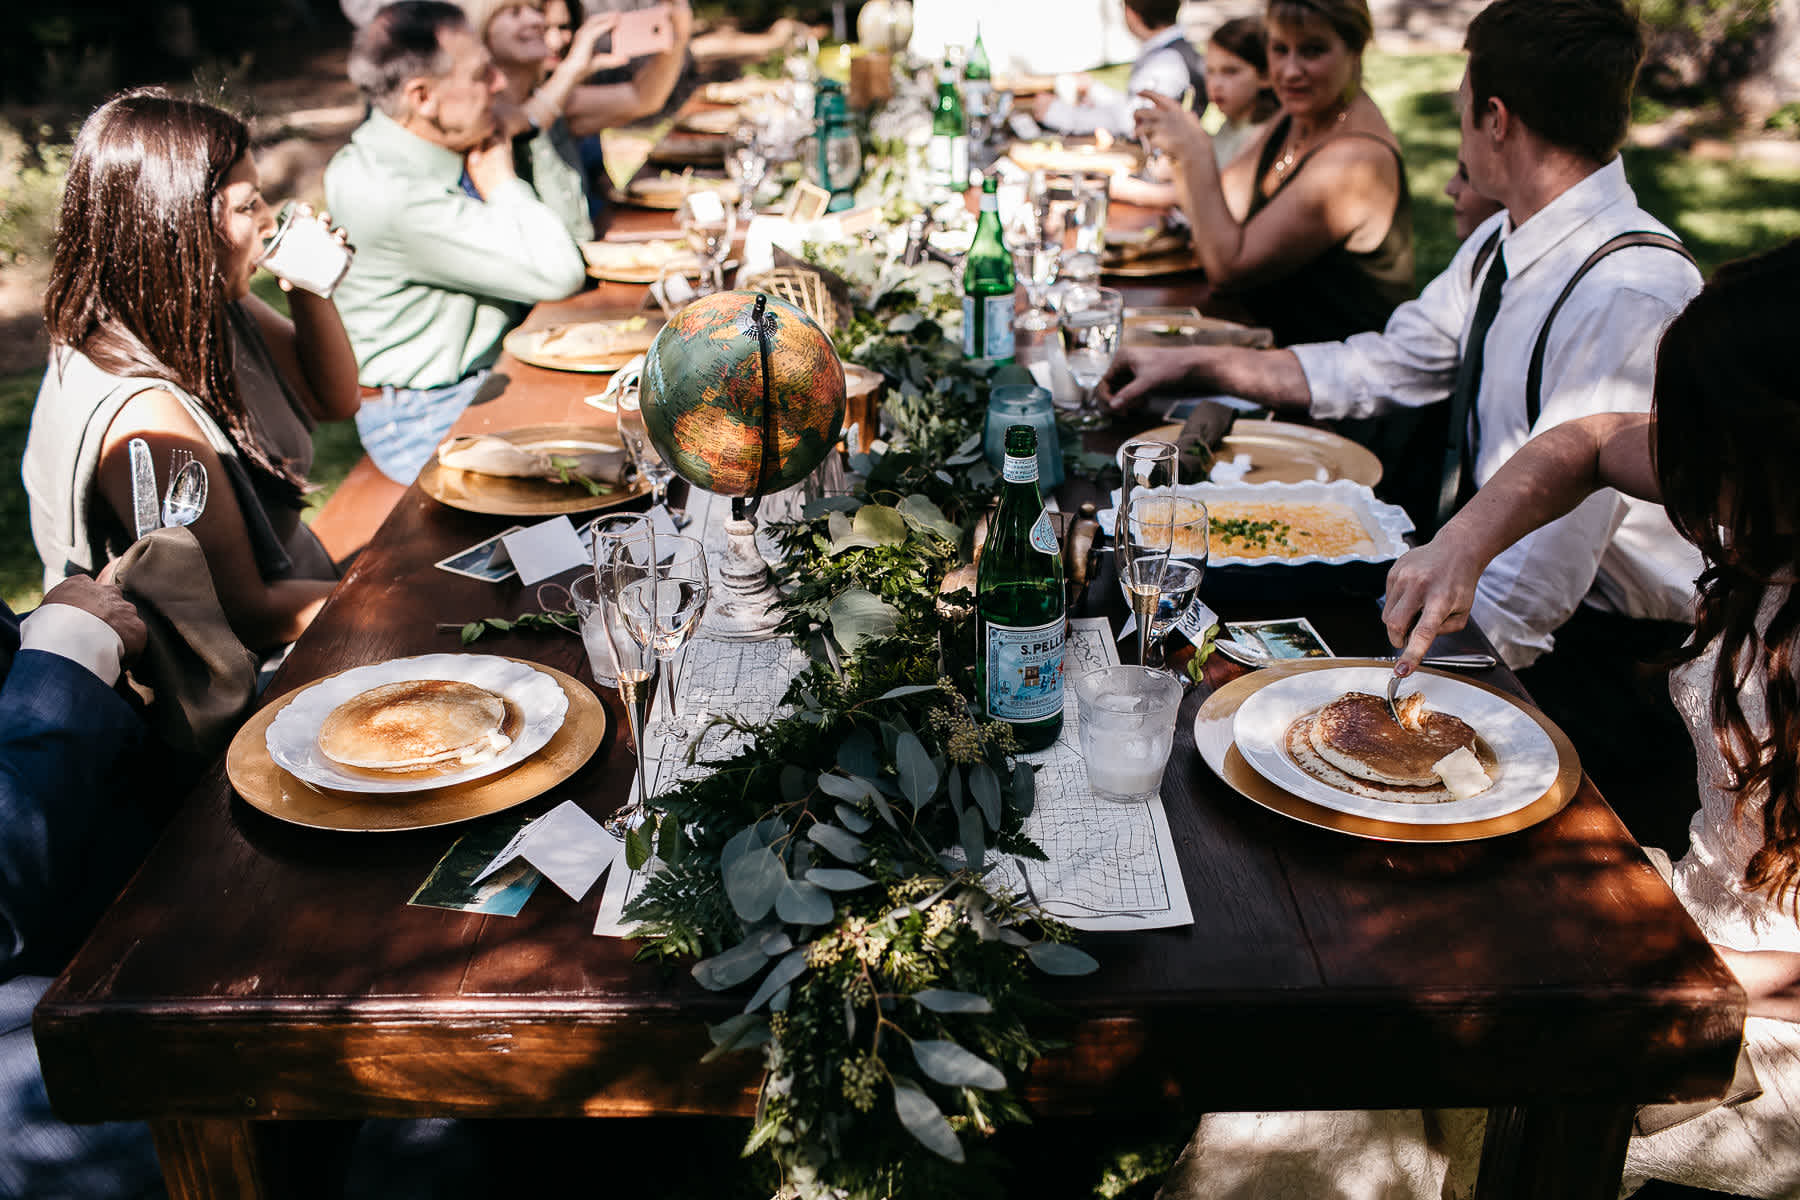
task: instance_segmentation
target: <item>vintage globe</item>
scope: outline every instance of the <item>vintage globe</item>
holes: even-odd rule
[[[656,338],[647,354],[641,385],[641,406],[649,438],[676,472],[694,486],[735,498],[768,493],[797,484],[815,469],[839,438],[845,407],[845,375],[828,335],[796,306],[754,291],[729,291],[694,300],[674,316]]]

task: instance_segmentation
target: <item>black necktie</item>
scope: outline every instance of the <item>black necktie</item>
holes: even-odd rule
[[[1479,427],[1476,403],[1480,386],[1486,338],[1500,305],[1502,289],[1507,277],[1504,248],[1500,246],[1495,253],[1477,302],[1468,340],[1459,363],[1450,403],[1448,440],[1444,454],[1435,526],[1440,529],[1474,490],[1475,439],[1470,426]]]

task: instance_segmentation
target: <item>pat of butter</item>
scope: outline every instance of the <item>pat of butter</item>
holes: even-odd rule
[[[1434,764],[1433,769],[1456,799],[1461,800],[1470,798],[1492,787],[1492,781],[1471,749],[1465,746],[1457,749]]]

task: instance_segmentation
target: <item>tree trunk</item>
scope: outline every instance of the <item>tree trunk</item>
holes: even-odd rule
[[[1760,129],[1771,113],[1787,103],[1800,102],[1800,0],[1775,0],[1771,27],[1761,40],[1751,72],[1731,90],[1731,104],[1749,129]]]

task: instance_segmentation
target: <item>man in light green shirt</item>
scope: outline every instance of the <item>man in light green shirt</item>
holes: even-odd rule
[[[372,113],[327,167],[325,185],[328,207],[356,245],[357,258],[334,296],[355,350],[366,395],[356,420],[365,448],[381,471],[397,481],[409,484],[477,390],[500,348],[500,339],[534,302],[572,295],[584,282],[584,259],[563,223],[513,171],[510,144],[497,135],[492,102],[503,81],[458,6],[436,0],[405,0],[385,7],[357,35],[350,55],[349,74],[372,105]]]

